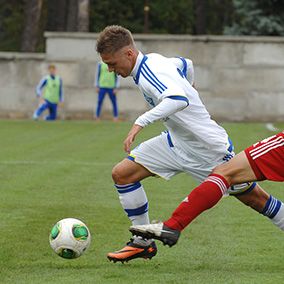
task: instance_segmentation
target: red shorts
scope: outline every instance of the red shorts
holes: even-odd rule
[[[266,180],[264,179],[275,181],[284,181],[284,134],[283,132],[268,138],[256,143],[245,150],[246,155],[253,170],[258,180]]]

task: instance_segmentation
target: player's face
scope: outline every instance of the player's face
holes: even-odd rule
[[[50,66],[48,70],[49,70],[50,75],[55,75],[56,73],[56,68],[52,66]]]
[[[135,64],[135,62],[136,58],[135,53],[132,49],[128,47],[125,47],[120,50],[114,53],[105,53],[101,54],[101,57],[104,63],[108,64],[108,69],[111,73],[113,71],[124,78],[129,76]]]

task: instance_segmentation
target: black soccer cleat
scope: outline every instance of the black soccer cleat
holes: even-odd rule
[[[168,245],[170,247],[176,244],[178,240],[180,235],[180,231],[172,229],[166,226],[161,222],[156,224],[140,225],[131,226],[129,230],[133,235],[140,236],[146,239],[156,239],[161,241],[164,245]]]

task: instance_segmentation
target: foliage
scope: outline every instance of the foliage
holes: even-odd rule
[[[133,1],[129,0],[123,1],[123,5],[120,1],[105,1],[91,0],[91,12],[90,16],[91,20],[90,30],[94,32],[99,32],[107,25],[118,24],[128,28],[135,33],[143,33],[144,19],[144,0]],[[149,14],[149,28],[152,33],[171,33],[173,34],[192,33],[193,17],[192,1],[184,0],[177,1],[175,0],[168,0],[165,6],[165,1],[161,0],[149,1],[149,5],[150,9]]]
[[[22,29],[24,21],[24,14],[23,12],[24,0],[11,0],[9,1],[1,1],[0,12],[0,50],[6,50],[15,51],[20,50],[21,39]]]
[[[234,6],[234,17],[232,25],[224,27],[224,34],[239,35],[279,35],[284,36],[284,2],[281,0],[274,0],[270,1],[262,0],[252,0],[248,1],[244,0],[233,0]]]
[[[160,0],[156,0],[154,1],[148,1],[150,9],[149,14],[149,27],[150,33],[188,34],[195,34],[196,17],[194,0],[179,0],[181,1],[171,0],[166,1]],[[132,32],[139,33],[143,33],[144,17],[144,0],[132,1],[126,0],[122,5],[121,1],[106,1],[91,0],[91,12],[90,17],[91,21],[90,30],[93,32],[99,32],[107,25],[118,24],[129,28]],[[221,2],[217,0],[209,0],[206,6],[206,12],[205,16],[207,20],[207,33],[219,34],[222,33],[223,25],[229,23],[229,17],[226,11],[232,9],[231,0],[225,0]]]
[[[160,0],[138,0],[134,1],[130,0],[118,0],[114,1],[106,0],[90,0],[89,12],[90,19],[89,32],[100,32],[106,25],[117,24],[127,27],[134,33],[144,33],[144,6],[147,2],[150,8],[149,13],[149,33],[192,34],[202,33],[207,34],[253,35],[284,35],[284,2],[281,0],[252,0],[248,1],[244,0],[205,0],[201,1],[197,0],[170,0],[166,1]],[[0,50],[6,50],[15,51],[20,50],[21,38],[24,26],[24,0],[9,0],[11,1],[0,0]],[[40,26],[40,35],[38,41],[37,51],[44,51],[44,39],[43,34],[45,30],[54,31],[68,31],[66,22],[69,16],[73,13],[76,6],[72,5],[76,2],[69,0],[51,0],[43,2]]]
[[[149,15],[150,21],[150,27],[151,33],[159,33],[182,34],[193,34],[193,5],[192,1],[184,0],[177,1],[175,0],[171,0],[165,1],[161,0],[158,0],[150,2],[150,11]]]
[[[90,31],[94,32],[98,32],[102,30],[106,25],[118,24],[130,29],[136,33],[141,33],[143,30],[144,8],[144,0],[138,0],[134,1],[130,0],[119,1],[95,0],[90,0]]]
[[[213,34],[218,35],[223,34],[223,30],[225,25],[230,25],[232,20],[232,12],[234,8],[233,5],[232,0],[222,0],[224,1],[216,0],[208,0],[207,5],[206,13],[207,23],[207,34]]]

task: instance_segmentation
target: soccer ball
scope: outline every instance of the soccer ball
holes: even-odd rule
[[[51,231],[49,239],[51,247],[55,252],[57,254],[63,258],[70,259],[77,258],[85,252],[89,246],[91,241],[91,236],[88,227],[81,221],[77,219],[71,218],[67,218],[59,221],[54,225]]]

